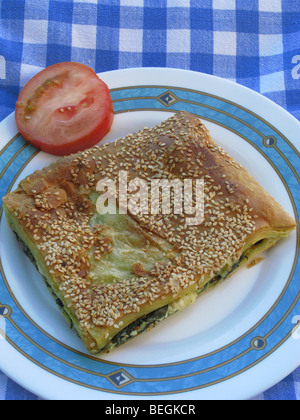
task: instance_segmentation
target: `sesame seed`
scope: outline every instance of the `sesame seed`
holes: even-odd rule
[[[58,207],[52,208],[46,195],[47,189],[39,194],[34,190],[30,199],[34,206],[23,223],[31,231],[34,239],[39,242],[39,251],[51,276],[55,277],[55,281],[70,310],[75,314],[82,328],[93,326],[120,329],[124,324],[122,318],[135,312],[136,318],[145,304],[151,310],[151,303],[168,297],[177,298],[190,287],[203,284],[221,270],[229,260],[238,260],[245,244],[245,238],[255,230],[253,211],[248,198],[243,201],[244,206],[239,206],[234,195],[237,186],[229,173],[239,167],[223,150],[214,144],[204,126],[195,120],[191,125],[180,112],[154,128],[147,128],[109,144],[98,146],[61,161],[65,185],[59,177],[59,166],[46,169],[42,173],[44,180],[57,189],[70,188],[66,202],[60,202],[61,192],[54,192]],[[205,219],[201,226],[185,226],[183,215],[168,214],[150,215],[137,214],[132,219],[139,227],[140,235],[144,236],[143,250],[152,247],[161,250],[162,261],[158,262],[144,275],[117,279],[111,283],[90,277],[93,268],[114,249],[114,243],[107,243],[105,233],[90,223],[94,213],[94,204],[91,198],[98,180],[107,177],[113,180],[118,179],[119,170],[125,168],[129,171],[130,177],[148,180],[153,178],[184,179],[188,174],[196,178],[201,174],[205,184]],[[222,162],[222,181],[220,186],[220,172],[211,169],[211,162]],[[109,332],[104,331],[105,340],[109,338]],[[229,165],[232,170],[225,171]]]

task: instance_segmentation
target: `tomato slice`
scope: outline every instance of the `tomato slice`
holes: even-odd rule
[[[55,155],[67,155],[90,148],[99,142],[109,131],[114,118],[113,105],[108,87],[96,74],[90,67],[79,63],[71,62],[66,62],[53,65],[43,70],[33,77],[23,88],[18,99],[15,112],[16,123],[19,131],[26,140],[39,149]]]

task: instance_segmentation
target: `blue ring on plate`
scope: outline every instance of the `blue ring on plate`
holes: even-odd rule
[[[64,379],[89,388],[108,392],[144,396],[185,392],[202,388],[224,381],[254,366],[273,352],[289,338],[293,331],[294,325],[291,320],[300,313],[299,290],[296,279],[299,274],[299,233],[298,231],[295,262],[289,279],[280,297],[267,314],[255,325],[241,337],[223,348],[197,358],[166,364],[151,366],[119,364],[100,360],[74,350],[54,339],[31,320],[13,296],[1,265],[0,287],[1,305],[10,309],[6,318],[5,339],[26,357],[47,371]],[[165,86],[135,86],[111,90],[115,113],[141,110],[174,111],[185,110],[222,126],[234,132],[247,141],[261,153],[272,165],[285,185],[293,205],[298,225],[299,223],[298,211],[300,207],[299,177],[296,169],[299,165],[300,155],[294,146],[274,127],[254,113],[230,101],[202,92],[182,88]],[[24,141],[21,136],[16,136],[0,153],[0,197],[7,193],[24,167],[38,152]]]

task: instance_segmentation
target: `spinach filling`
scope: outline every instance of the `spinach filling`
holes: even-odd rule
[[[36,261],[32,253],[26,244],[21,239],[16,232],[14,232],[18,241],[21,245],[24,253],[30,260],[34,265],[38,271],[41,275],[48,289],[54,298],[57,305],[68,322],[70,326],[72,329],[74,325],[72,320],[65,310],[63,302],[58,297],[54,292],[52,288],[48,282],[46,277],[39,271]]]
[[[169,316],[169,304],[156,310],[145,316],[138,319],[134,322],[129,325],[121,331],[114,337],[109,345],[109,348],[113,347],[117,347],[135,337],[136,335],[144,333],[147,329],[151,328]],[[206,284],[203,289],[199,290],[199,294],[203,292],[209,288],[214,286],[220,282],[224,280],[236,270],[244,260],[249,258],[246,255],[242,254],[240,260],[232,266],[231,270],[222,275],[217,275]]]
[[[205,291],[210,287],[214,287],[216,285],[220,282],[224,280],[229,276],[236,270],[238,269],[242,262],[246,259],[248,260],[248,257],[245,255],[243,253],[239,261],[232,266],[231,270],[230,270],[226,272],[222,275],[218,275],[213,278],[208,282],[205,285],[203,289],[201,289],[200,293],[204,292]]]
[[[160,308],[143,317],[138,319],[134,322],[129,325],[121,331],[113,338],[109,347],[117,347],[133,338],[135,336],[144,332],[149,328],[151,328],[169,316],[169,305],[165,306]],[[243,261],[248,258],[246,255],[242,254],[240,260],[232,266],[231,270],[222,275],[217,275],[206,284],[203,289],[199,290],[199,294],[207,290],[210,286],[214,286],[220,282],[224,280],[236,270],[237,270]]]
[[[116,335],[112,340],[108,347],[117,347],[124,343],[135,336],[144,332],[148,329],[153,327],[168,316],[168,305],[160,308],[143,317],[140,318],[130,324]],[[55,299],[56,303],[63,313],[63,314],[67,319],[72,329],[73,323],[71,319],[65,311],[63,303],[56,295],[53,291],[47,280],[45,276],[40,273],[44,280],[46,285]],[[15,231],[18,242],[22,245],[23,251],[35,266],[39,272],[38,267],[34,257],[32,253],[26,244],[22,241]]]
[[[149,329],[153,327],[163,320],[168,317],[168,305],[166,305],[138,319],[130,324],[125,328],[121,331],[113,338],[108,346],[108,348],[117,347],[133,338],[137,335],[145,332]]]
[[[130,324],[117,334],[106,347],[101,350],[101,352],[107,350],[118,347],[138,335],[142,334],[162,321],[170,315],[169,308],[169,304],[162,307],[140,318]],[[205,285],[197,294],[200,294],[208,289],[208,288],[216,286],[220,282],[224,280],[238,268],[244,260],[249,258],[244,254],[242,254],[241,259],[232,266],[230,270],[222,274],[216,276],[208,282]],[[46,278],[42,275],[46,285],[49,289],[61,311],[69,323],[71,328],[73,328],[73,322],[64,309],[64,306],[62,302],[53,291]],[[30,250],[15,232],[17,239],[21,244],[24,252],[38,269],[35,259]],[[254,246],[261,244],[264,240],[259,240]]]
[[[220,282],[224,280],[236,270],[237,270],[245,259],[248,260],[248,256],[243,253],[238,261],[232,266],[230,270],[226,272],[221,275],[216,276],[207,283],[206,284],[203,289],[201,289],[199,293],[201,293],[208,289],[210,286],[214,286]],[[257,241],[252,247],[254,247],[253,248],[258,246],[263,243],[264,239]]]

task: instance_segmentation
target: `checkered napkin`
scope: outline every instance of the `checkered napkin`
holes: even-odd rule
[[[171,67],[192,70],[211,74],[235,81],[267,96],[300,120],[300,0],[97,0],[0,0],[0,121],[12,112],[20,89],[32,76],[45,67],[60,61],[79,61],[91,66],[97,72],[134,67]],[[286,379],[256,399],[300,399],[300,368]],[[18,386],[4,375],[0,373],[0,399],[35,399],[33,395]]]

